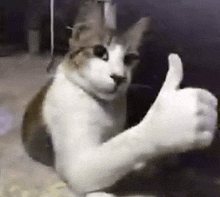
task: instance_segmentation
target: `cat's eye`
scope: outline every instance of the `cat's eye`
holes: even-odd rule
[[[95,56],[100,58],[106,61],[108,61],[108,54],[107,50],[104,46],[100,45],[95,45],[93,49],[93,52]]]
[[[124,58],[124,64],[128,66],[133,64],[131,63],[134,63],[134,61],[139,61],[140,57],[138,54],[130,53],[128,54],[126,54]]]

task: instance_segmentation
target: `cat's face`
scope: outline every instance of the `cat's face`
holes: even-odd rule
[[[140,44],[142,36],[148,25],[148,18],[143,18],[126,32],[120,36],[116,36],[113,32],[108,29],[101,28],[97,23],[88,23],[77,26],[70,41],[71,51],[67,54],[64,66],[66,71],[66,77],[74,83],[92,95],[104,100],[112,100],[121,95],[125,94],[131,82],[133,68],[138,64],[139,60],[138,48]]]
[[[68,71],[68,77],[75,83],[81,87],[86,91],[95,95],[102,99],[110,100],[120,95],[125,93],[131,81],[132,73],[133,68],[138,64],[139,60],[139,55],[136,53],[129,53],[125,46],[116,43],[112,43],[109,45],[95,45],[91,47],[84,49],[77,55],[71,59],[71,53],[69,56],[69,66],[71,66],[71,70]]]

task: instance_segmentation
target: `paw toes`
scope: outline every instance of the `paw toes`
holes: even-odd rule
[[[200,132],[200,131],[204,131],[208,130],[214,132],[215,129],[217,124],[217,111],[213,110],[214,109],[210,109],[206,108],[208,109],[203,108],[203,110],[201,107],[201,109],[197,111],[197,116],[201,116],[199,118],[199,122],[197,126],[196,125],[196,130]]]
[[[212,106],[214,108],[218,107],[217,106],[218,101],[216,97],[211,93],[209,91],[202,89],[200,89],[197,91],[198,95],[198,100],[203,103],[207,103],[205,104]]]
[[[210,146],[214,137],[214,134],[212,132],[208,131],[204,131],[202,132],[199,134],[198,134],[197,138],[194,142],[195,146],[195,148],[204,148]]]

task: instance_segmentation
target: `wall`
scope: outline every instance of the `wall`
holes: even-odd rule
[[[7,19],[6,30],[6,42],[10,44],[21,43],[26,39],[26,16],[27,4],[27,0],[23,0],[5,1],[1,0],[3,1],[0,1],[0,6],[4,6],[5,7],[6,21]]]

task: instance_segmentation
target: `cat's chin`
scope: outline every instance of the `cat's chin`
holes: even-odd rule
[[[127,93],[123,92],[115,90],[116,91],[106,92],[97,92],[95,93],[96,97],[102,100],[109,101],[115,100],[116,99],[120,97],[125,94]]]
[[[114,100],[118,97],[118,93],[117,92],[107,93],[103,93],[97,92],[96,95],[96,97],[102,100],[110,101]]]

